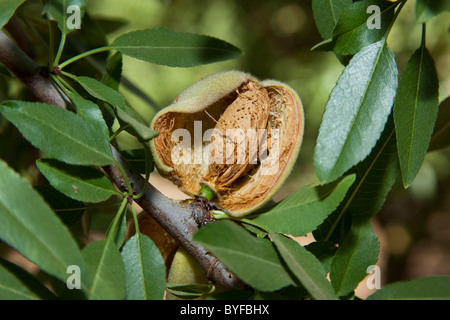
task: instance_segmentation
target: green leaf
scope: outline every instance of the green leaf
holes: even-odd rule
[[[165,263],[159,250],[151,239],[145,235],[141,234],[134,234],[125,244],[121,253],[123,262],[125,269],[125,288],[127,300],[162,300],[166,287],[166,272]]]
[[[235,58],[241,55],[241,51],[232,45],[224,41],[207,36],[173,31],[164,27],[158,27],[158,28],[135,31],[121,35],[112,43],[111,47],[119,51],[123,54],[148,62],[175,67],[189,67],[221,61]]]
[[[146,170],[146,165],[149,169],[149,172],[153,172],[154,165],[153,163],[153,159],[150,155],[149,159],[146,159],[145,150],[143,149],[129,149],[125,150],[121,150],[119,151],[122,157],[138,172],[142,174],[145,174]]]
[[[33,276],[26,271],[14,264],[6,260],[0,259],[0,296],[2,300],[39,300],[41,299],[52,300],[57,297],[52,293],[41,283]]]
[[[102,83],[115,90],[118,92],[122,74],[122,66],[123,64],[122,59],[122,55],[120,52],[116,52],[108,58],[106,68],[104,73],[102,76],[101,83]]]
[[[427,49],[422,45],[419,49],[415,51],[405,67],[400,80],[397,95],[394,106],[394,117],[396,130],[398,151],[403,183],[406,189],[412,183],[421,166],[428,148],[436,119],[438,110],[438,96],[439,84],[433,59]]]
[[[70,227],[74,225],[81,220],[82,217],[86,208],[85,203],[80,202],[66,196],[51,186],[46,185],[44,186],[36,186],[35,188],[52,209],[62,221],[66,226]]]
[[[349,169],[367,156],[375,145],[381,134],[392,108],[397,86],[397,67],[392,53],[384,40],[383,40],[366,47],[353,57],[349,64],[344,70],[331,94],[326,106],[315,147],[314,162],[317,175],[323,183],[334,181]]]
[[[109,132],[103,117],[102,113],[99,108],[96,104],[90,101],[85,99],[79,95],[74,93],[68,92],[68,96],[74,105],[75,105],[77,114],[84,119],[90,122],[91,125],[95,127],[96,131],[102,133],[105,139],[109,139]]]
[[[95,203],[107,200],[114,194],[120,194],[114,187],[109,179],[100,171],[94,168],[85,166],[76,166],[70,165],[51,159],[39,159],[35,162],[38,168],[54,188],[71,198],[83,202],[88,202]]]
[[[167,287],[168,292],[169,292],[174,295],[183,299],[194,299],[199,298],[212,292],[211,284],[188,284],[186,285],[172,285]]]
[[[118,108],[138,122],[144,123],[138,114],[132,109],[125,105],[125,101],[121,94],[117,91],[97,80],[89,77],[80,76],[74,78],[89,94],[96,98],[106,102],[113,106],[115,110]]]
[[[418,279],[390,284],[378,290],[367,298],[367,300],[450,300],[450,277],[446,276],[431,276],[433,277],[418,278]]]
[[[349,233],[343,243],[340,245],[332,262],[330,276],[331,282],[338,296],[345,296],[352,292],[356,288],[360,281],[364,279],[367,275],[367,267],[375,264],[378,258],[379,243],[373,231],[370,223],[368,219],[360,219],[354,221]]]
[[[85,268],[85,263],[76,243],[67,229],[38,194],[26,181],[6,165],[6,163],[0,160],[0,215],[0,238],[23,254],[26,258],[33,262],[43,271],[63,281],[68,280],[67,268],[72,265],[78,265],[81,269]],[[81,282],[84,289],[90,286],[90,280],[87,273],[81,273]]]
[[[70,111],[62,109],[52,105],[20,101],[7,101],[0,104],[0,112],[11,122],[15,125],[24,136],[28,140],[36,147],[42,150],[48,158],[54,158],[70,164],[83,165],[93,165],[102,166],[110,164],[114,162],[110,145],[108,140],[96,132],[95,127],[85,120]]]
[[[255,289],[263,291],[273,291],[287,286],[294,283],[292,279],[284,267],[276,250],[269,240],[253,237],[244,229],[233,222],[228,221],[217,221],[202,228],[194,235],[193,239],[208,249],[232,272],[240,279]]]
[[[435,16],[445,11],[450,11],[450,0],[442,0],[438,1],[434,0],[416,0],[415,15],[417,22],[422,23],[426,22]]]
[[[0,30],[6,24],[7,24],[9,20],[14,14],[17,9],[25,0],[3,0],[0,4]]]
[[[124,272],[124,268],[120,254],[116,247],[112,241],[101,240],[91,243],[82,250],[82,253],[86,261],[88,268],[81,270],[81,273],[88,271],[92,280],[92,285],[88,295],[90,300],[123,300],[125,295],[124,290],[125,279]]]
[[[355,176],[353,175],[344,178],[340,181],[329,184],[312,187],[306,186],[290,195],[284,199],[273,208],[267,212],[256,217],[254,221],[270,230],[295,236],[302,236],[316,229],[316,227],[322,223],[327,216],[333,212],[344,198],[347,191],[355,180]]]
[[[356,54],[364,47],[383,39],[394,17],[394,11],[398,4],[386,1],[374,0],[357,1],[351,5],[345,7],[340,13],[338,22],[333,31],[331,41],[327,40],[318,45],[313,48],[315,50],[332,50],[337,53],[344,55]],[[380,11],[371,11],[371,8]]]
[[[319,260],[311,253],[303,247],[293,240],[277,233],[269,232],[270,236],[281,256],[292,273],[296,278],[306,289],[310,293],[312,297],[318,300],[335,300],[336,298],[334,291],[330,283],[326,278],[325,270]]]
[[[87,4],[87,0],[45,0],[42,12],[43,14],[47,14],[47,19],[57,21],[58,27],[62,33],[67,34],[77,29],[78,27],[81,28],[81,20],[83,17],[85,12],[85,8]],[[76,26],[78,22],[80,25]],[[79,21],[76,20],[79,18]]]
[[[147,126],[136,120],[121,109],[116,109],[116,114],[121,126],[125,127],[125,130],[136,137],[140,142],[145,142],[157,136],[159,133],[151,129]]]
[[[335,242],[339,242],[340,235],[344,233],[345,225],[346,217],[372,217],[380,210],[400,171],[398,161],[394,126],[392,116],[390,116],[385,128],[380,139],[367,158],[351,169],[346,174],[356,174],[356,180],[347,193],[345,198],[334,213],[328,217],[326,221],[313,233],[317,240],[323,240]]]
[[[448,97],[440,104],[436,122],[429,146],[428,151],[433,151],[445,148],[450,146],[450,97]]]
[[[353,3],[352,0],[312,0],[312,6],[314,18],[317,27],[320,33],[325,40],[331,38],[334,29],[338,21],[340,13],[342,10]]]

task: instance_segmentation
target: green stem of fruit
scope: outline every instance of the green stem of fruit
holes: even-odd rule
[[[217,196],[216,192],[206,185],[205,184],[201,184],[201,187],[198,193],[197,192],[197,196],[203,197],[207,199],[209,201],[213,200]]]

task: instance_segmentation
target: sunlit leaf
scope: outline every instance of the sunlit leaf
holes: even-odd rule
[[[380,137],[392,108],[397,86],[397,67],[392,53],[384,40],[383,40],[366,47],[353,57],[349,64],[344,70],[331,94],[326,106],[319,132],[314,155],[314,163],[317,175],[323,183],[334,181],[353,166],[365,158],[370,152]]]

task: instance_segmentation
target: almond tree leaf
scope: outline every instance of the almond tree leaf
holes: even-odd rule
[[[344,199],[339,206],[313,234],[317,240],[324,240],[339,244],[341,235],[345,233],[347,217],[373,217],[381,208],[385,201],[388,194],[396,180],[400,172],[398,161],[395,134],[395,129],[392,116],[390,116],[385,128],[380,139],[367,158],[354,167],[349,170],[346,174],[356,174],[356,180],[348,191]]]
[[[102,133],[105,139],[109,139],[109,132],[103,117],[102,113],[97,105],[91,101],[85,99],[79,95],[69,92],[68,96],[76,108],[77,114],[84,119],[88,121],[95,127],[97,131]]]
[[[70,165],[51,159],[39,159],[35,162],[39,170],[46,178],[54,188],[58,190],[67,196],[78,201],[95,203],[104,201],[108,199],[113,195],[120,194],[114,187],[110,180],[100,171],[94,168],[85,166],[76,166]]]
[[[343,243],[340,245],[332,262],[330,276],[331,282],[336,292],[336,296],[345,296],[354,291],[357,286],[367,275],[367,267],[375,264],[378,259],[379,245],[378,239],[373,232],[371,225],[368,219],[355,219],[349,233]]]
[[[166,272],[165,263],[158,248],[150,238],[143,234],[136,234],[127,241],[123,247],[121,254],[125,270],[125,291],[127,300],[163,300],[164,294],[166,287]]]
[[[42,12],[43,14],[47,14],[47,19],[57,21],[58,27],[62,33],[67,34],[77,29],[75,28],[71,28],[71,24],[70,26],[69,23],[74,24],[75,22],[79,22],[81,26],[81,20],[84,16],[85,10],[87,4],[87,0],[44,0],[44,4]],[[80,21],[72,20],[79,17]]]
[[[121,109],[116,109],[116,114],[120,124],[125,127],[125,130],[136,137],[140,142],[145,142],[150,140],[157,136],[158,132],[151,129],[147,126],[136,120]]]
[[[81,220],[82,217],[86,208],[85,204],[68,197],[51,186],[49,185],[44,185],[42,186],[35,186],[34,189],[39,192],[39,193],[66,226],[70,227],[74,225]]]
[[[330,283],[326,278],[325,270],[319,260],[311,253],[292,239],[286,237],[278,233],[270,232],[270,237],[274,243],[278,251],[290,270],[297,279],[306,289],[310,293],[312,297],[318,300],[337,300],[333,289]]]
[[[77,244],[66,227],[56,216],[35,190],[21,177],[0,160],[0,216],[0,238],[13,247],[34,263],[43,271],[65,282],[68,277],[67,268],[72,265],[78,265],[82,270],[86,270],[86,265]],[[90,279],[88,273],[81,272],[81,286],[85,289],[90,288]]]
[[[412,183],[421,166],[428,149],[437,115],[439,100],[438,96],[439,84],[434,62],[433,58],[423,44],[419,49],[415,51],[405,67],[399,82],[399,86],[394,106],[394,116],[397,139],[397,144],[403,183],[406,189]]]
[[[111,47],[119,51],[123,54],[148,62],[175,67],[189,67],[221,61],[235,58],[241,55],[241,51],[234,46],[222,40],[207,36],[174,31],[164,27],[158,27],[158,28],[135,31],[121,35],[112,43]]]
[[[445,148],[450,146],[450,97],[448,97],[440,104],[436,122],[429,146],[428,151],[433,151]]]
[[[364,47],[381,40],[385,35],[393,19],[395,10],[398,4],[382,0],[362,0],[354,3],[343,8],[339,15],[339,19],[332,33],[332,39],[314,47],[315,50],[332,50],[337,53],[344,55],[356,54]],[[368,10],[371,6],[380,12],[380,13]],[[375,24],[379,21],[379,25]]]
[[[0,30],[6,24],[7,24],[9,20],[14,14],[17,9],[25,0],[3,0],[0,4]]]
[[[312,6],[314,18],[317,27],[320,33],[325,40],[331,38],[334,29],[338,21],[340,13],[344,8],[352,4],[352,0],[312,0]]]
[[[6,260],[0,259],[0,297],[4,300],[39,300],[43,299],[48,300],[53,300],[57,297],[32,275],[18,266]]]
[[[104,166],[113,163],[114,161],[108,139],[105,139],[103,135],[99,135],[94,126],[85,120],[70,111],[48,104],[19,101],[7,101],[0,104],[0,112],[11,122],[15,125],[24,136],[28,140],[36,147],[42,150],[48,158],[53,158],[70,164],[83,165],[91,165]]]
[[[378,290],[367,298],[367,300],[450,300],[450,277],[446,276],[432,276],[428,277],[420,278],[407,281],[398,282],[390,284]]]
[[[92,243],[83,248],[82,252],[87,264],[87,269],[83,269],[82,268],[81,273],[86,273],[87,270],[92,280],[92,286],[88,294],[89,300],[123,300],[124,298],[125,279],[124,272],[124,268],[120,254],[113,241],[101,240]]]
[[[194,241],[199,243],[204,246],[209,250],[232,272],[240,279],[255,289],[263,291],[273,291],[287,286],[294,283],[291,277],[285,268],[274,246],[269,240],[254,237],[243,228],[231,221],[217,221],[200,229],[193,237]]]
[[[88,77],[83,76],[79,76],[74,79],[91,95],[96,98],[106,102],[110,104],[115,110],[119,109],[134,119],[138,122],[144,124],[144,122],[136,112],[132,109],[125,105],[125,101],[121,94],[117,91],[105,84],[95,79]]]
[[[340,181],[326,185],[322,185],[314,187],[307,186],[293,193],[284,199],[273,208],[267,212],[258,216],[253,220],[272,231],[288,234],[294,236],[302,236],[316,229],[324,220],[324,219],[336,209],[345,196],[347,191],[355,180],[355,176],[353,175],[344,178]]]
[[[435,16],[445,11],[450,11],[450,1],[446,0],[437,1],[433,0],[416,0],[415,11],[415,15],[417,22],[422,23],[426,22]]]
[[[326,106],[315,147],[314,162],[317,175],[324,184],[335,180],[368,155],[380,137],[392,108],[397,86],[397,69],[393,54],[388,47],[384,39],[366,47],[353,57],[349,64],[344,70],[331,94]]]

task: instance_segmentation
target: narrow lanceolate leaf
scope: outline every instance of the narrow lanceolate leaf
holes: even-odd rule
[[[397,67],[392,53],[384,40],[383,40],[366,47],[356,54],[344,70],[331,94],[327,104],[320,128],[319,134],[315,149],[314,160],[316,172],[320,180],[325,183],[333,181],[362,160],[369,154],[379,138],[392,108],[397,86]]]
[[[344,8],[352,4],[352,0],[313,0],[312,5],[315,23],[320,33],[325,40],[331,38],[334,29],[338,21],[340,13]]]
[[[342,181],[320,186],[312,187],[307,186],[293,193],[283,200],[273,208],[267,212],[256,217],[254,221],[272,231],[283,233],[295,236],[301,236],[313,231],[319,225],[323,222],[326,217],[334,211],[344,198],[347,191],[355,180],[355,175],[344,177]]]
[[[413,181],[421,166],[428,148],[436,119],[438,110],[438,96],[439,84],[433,58],[423,44],[418,50],[416,50],[406,65],[400,80],[394,107],[394,116],[397,138],[397,143],[403,183],[407,188]]]
[[[340,13],[338,22],[332,33],[332,37],[314,47],[315,50],[332,50],[337,53],[344,55],[356,54],[364,47],[380,40],[385,36],[394,16],[395,8],[398,6],[399,2],[394,3],[392,2],[376,0],[363,0],[344,7]]]
[[[5,25],[14,14],[15,10],[26,0],[3,0],[0,4],[0,30]]]
[[[58,27],[62,33],[67,34],[77,29],[81,29],[81,20],[85,12],[85,8],[87,4],[87,0],[44,0],[44,4],[42,12],[46,14],[48,19],[57,21]]]
[[[293,240],[277,233],[270,232],[270,236],[281,256],[292,273],[297,279],[311,295],[314,298],[318,300],[335,300],[336,298],[334,291],[330,283],[326,278],[326,273],[320,261],[311,253],[303,247]]]
[[[111,197],[113,195],[118,193],[114,188],[110,180],[100,171],[94,168],[85,166],[76,166],[70,165],[51,159],[38,159],[36,162],[37,167],[53,187],[69,197],[78,201],[94,203],[104,201]]]
[[[450,11],[450,1],[446,0],[437,1],[435,0],[416,0],[415,13],[416,19],[419,23],[423,23],[429,20],[440,13],[446,11]]]
[[[194,240],[204,246],[214,254],[232,272],[243,281],[254,288],[263,291],[273,291],[295,283],[285,268],[275,248],[269,240],[254,237],[244,229],[231,221],[217,221],[199,230],[194,236]]]
[[[119,51],[123,54],[142,60],[153,63],[175,67],[189,67],[230,59],[235,58],[241,55],[241,51],[233,45],[221,40],[207,36],[173,31],[164,27],[130,32],[120,36],[112,43],[111,47]]]
[[[101,240],[92,243],[85,247],[82,252],[87,264],[87,269],[81,270],[81,273],[89,273],[92,280],[92,285],[89,291],[88,296],[90,300],[122,300],[124,297],[124,269],[120,254],[113,242],[105,240]]]
[[[378,258],[379,243],[373,232],[372,228],[368,219],[359,219],[354,222],[350,231],[345,240],[339,248],[333,260],[331,267],[330,278],[333,286],[336,292],[337,296],[345,296],[351,293],[357,286],[367,275],[367,267],[375,264]]]
[[[72,93],[68,93],[68,95],[73,104],[75,105],[77,114],[84,119],[91,123],[96,129],[96,131],[103,134],[104,138],[109,139],[109,132],[99,107],[94,103],[81,97],[80,95]]]
[[[442,149],[450,146],[450,97],[447,97],[440,105],[436,122],[429,147],[427,151],[432,151]]]
[[[89,77],[80,76],[75,78],[76,81],[91,95],[96,98],[108,103],[115,109],[121,109],[125,113],[134,119],[138,122],[143,123],[143,121],[136,112],[125,104],[125,100],[119,92],[97,80]]]
[[[392,116],[390,116],[385,128],[380,139],[367,158],[351,169],[347,173],[356,175],[356,180],[350,188],[345,197],[338,207],[314,233],[316,240],[323,240],[335,242],[339,242],[340,235],[342,232],[341,226],[345,228],[344,222],[347,217],[359,217],[364,216],[368,218],[372,217],[380,210],[400,171],[398,161],[394,126]]]
[[[68,110],[64,110],[55,106],[42,103],[36,103],[20,101],[5,101],[0,106],[0,112],[11,122],[15,125],[24,136],[28,140],[36,147],[42,150],[48,158],[53,158],[71,164],[104,166],[114,162],[110,145],[108,140],[98,133],[90,123]]]
[[[145,235],[141,234],[135,235],[128,240],[124,246],[121,253],[123,262],[125,269],[125,291],[127,300],[162,300],[166,287],[166,272],[165,263],[160,252],[152,240]]]
[[[367,298],[369,300],[450,300],[450,277],[446,276],[433,276],[431,277],[420,278],[408,281],[394,283],[386,286],[378,290]]]
[[[42,270],[56,277],[65,282],[68,276],[67,268],[72,265],[77,265],[82,269],[87,267],[75,241],[67,229],[38,194],[26,181],[6,165],[6,163],[0,160],[0,238],[23,254],[26,258],[33,262]],[[81,272],[81,281],[84,288],[89,287],[90,283],[89,275]]]
[[[6,260],[0,259],[0,298],[3,300],[31,300],[50,299],[54,299],[57,297],[53,294],[41,283],[33,276],[26,271],[14,264]]]

